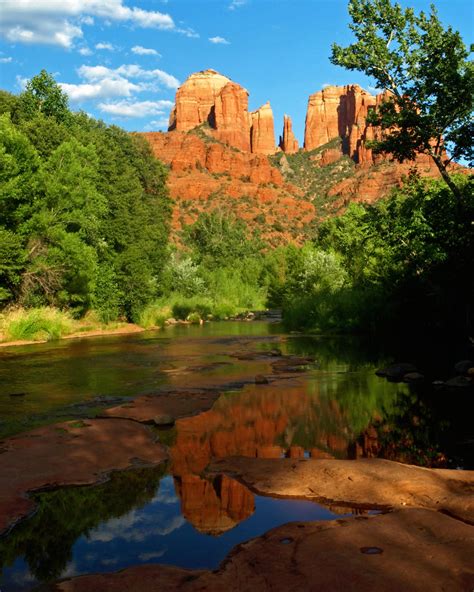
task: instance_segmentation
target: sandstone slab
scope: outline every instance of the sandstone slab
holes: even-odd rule
[[[74,485],[88,485],[100,482],[113,470],[125,469],[142,464],[157,464],[167,459],[166,449],[156,441],[154,435],[147,427],[131,421],[112,419],[97,419],[67,422],[40,428],[1,442],[0,459],[0,533],[6,530],[35,509],[35,502],[27,494],[43,489]]]
[[[381,459],[338,460],[310,459],[252,459],[235,457],[213,461],[208,468],[208,474],[226,474],[242,481],[246,486],[263,495],[304,498],[351,507],[385,508],[422,507],[442,511],[474,524],[474,471],[460,471],[444,469],[428,469]]]

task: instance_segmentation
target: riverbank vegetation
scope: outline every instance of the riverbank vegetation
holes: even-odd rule
[[[43,71],[29,82],[24,92],[17,97],[4,92],[0,98],[0,301],[3,307],[15,305],[26,308],[52,307],[68,311],[77,319],[93,308],[102,322],[123,318],[133,322],[142,310],[156,296],[166,257],[171,205],[166,186],[166,168],[152,154],[147,143],[140,137],[92,119],[85,114],[69,112],[66,97],[50,75]]]

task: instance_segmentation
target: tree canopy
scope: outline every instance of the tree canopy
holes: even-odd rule
[[[166,262],[171,205],[166,186],[166,169],[152,154],[148,144],[143,138],[69,110],[66,96],[50,74],[43,71],[29,81],[24,92],[17,97],[3,93],[0,98],[0,167],[0,303],[30,306],[51,305],[70,308],[79,315],[93,307],[105,321],[124,316],[131,320],[137,318],[142,308],[160,293],[161,274]]]
[[[434,161],[445,181],[459,199],[460,193],[450,175],[448,166],[452,160],[462,159],[472,165],[474,158],[472,139],[474,131],[473,111],[474,107],[474,63],[468,59],[473,48],[466,47],[459,33],[450,27],[444,28],[432,4],[429,14],[414,11],[390,0],[349,0],[349,11],[352,21],[350,27],[357,40],[346,48],[333,43],[331,62],[351,70],[358,70],[375,79],[378,87],[386,91],[386,99],[377,110],[372,112],[370,122],[381,127],[382,137],[371,143],[375,151],[391,153],[400,161],[413,159],[418,152],[428,154]]]

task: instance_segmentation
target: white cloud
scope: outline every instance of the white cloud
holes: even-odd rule
[[[20,89],[22,91],[25,89],[28,82],[28,78],[20,77],[22,76],[18,75],[16,77],[16,81],[17,85]]]
[[[89,533],[88,540],[93,543],[98,542],[103,542],[107,543],[113,540],[122,540],[134,542],[142,542],[151,537],[164,536],[182,527],[185,523],[185,519],[180,515],[175,516],[155,515],[149,517],[133,509],[132,511],[119,518],[113,518],[109,520]]]
[[[171,16],[168,14],[153,10],[145,10],[137,7],[124,5],[124,0],[1,0],[1,14],[0,33],[10,42],[36,43],[55,44],[69,49],[78,39],[83,37],[82,25],[92,25],[95,17],[110,22],[126,22],[141,28],[154,28],[164,30],[171,30],[188,35],[191,30],[177,28]]]
[[[102,112],[121,117],[145,117],[155,115],[164,115],[164,109],[168,109],[174,104],[170,101],[165,100],[153,101],[131,101],[124,100],[113,103],[99,103],[98,107]]]
[[[230,9],[228,10],[234,10],[246,4],[247,0],[232,0],[228,8]]]
[[[216,44],[223,44],[227,45],[231,43],[223,37],[219,36],[213,36],[215,37],[211,37],[208,39],[211,43]]]
[[[107,50],[112,51],[115,49],[113,45],[111,43],[105,42],[100,42],[102,43],[98,43],[95,45],[95,49],[100,50]]]
[[[14,24],[5,26],[5,16],[3,12],[0,24],[0,34],[4,35],[7,40],[11,42],[55,44],[66,48],[70,48],[75,38],[81,38],[83,35],[81,28],[76,26],[64,19],[59,19],[47,20],[37,23],[29,22],[28,17],[22,24]]]
[[[162,56],[155,49],[142,47],[143,46],[135,46],[131,48],[132,52],[137,55],[152,55],[160,57]]]
[[[0,63],[8,63],[12,62],[13,58],[11,57],[0,57]]]
[[[85,56],[89,56],[93,54],[92,50],[89,48],[87,47],[83,47],[78,50],[78,51],[81,55]]]
[[[158,119],[149,121],[144,128],[145,132],[146,131],[167,130],[169,126],[169,117],[162,116]],[[169,502],[162,502],[165,503],[174,503],[174,500]]]
[[[94,99],[131,98],[134,93],[146,91],[155,91],[162,87],[175,90],[179,85],[179,81],[175,77],[160,69],[146,70],[135,64],[124,64],[115,69],[100,65],[90,66],[84,64],[78,68],[77,72],[82,81],[79,85],[61,82],[60,85],[67,94],[72,102],[79,102]],[[107,103],[102,103],[107,106],[103,111],[125,116],[134,116],[129,103],[122,102],[111,106]],[[146,114],[161,114],[156,109],[156,105],[160,102],[161,108],[171,106],[171,101],[147,101],[155,106],[155,111],[150,105],[141,106],[153,110]]]
[[[135,78],[145,80],[150,80],[171,89],[175,89],[179,87],[180,81],[170,74],[160,69],[146,70],[135,64],[124,64],[115,69],[109,68],[105,66],[89,66],[83,65],[77,70],[80,77],[89,81],[95,81],[109,78],[112,79]]]
[[[139,92],[146,89],[141,87],[139,84],[135,84],[124,78],[111,79],[105,78],[92,84],[90,83],[73,84],[65,83],[60,83],[61,87],[68,95],[71,101],[78,102],[98,98],[102,99],[116,97],[130,97],[133,92]]]

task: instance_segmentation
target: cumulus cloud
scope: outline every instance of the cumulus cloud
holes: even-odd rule
[[[214,44],[223,44],[227,45],[231,43],[223,37],[219,36],[209,37],[209,41]]]
[[[169,89],[176,89],[179,85],[179,80],[170,74],[160,69],[146,70],[135,64],[124,64],[115,69],[100,65],[94,66],[83,65],[78,68],[77,72],[82,81],[80,84],[60,83],[72,102],[80,102],[93,99],[130,98],[135,93],[146,91],[155,91],[162,87]]]
[[[92,50],[89,48],[87,47],[83,47],[78,50],[78,51],[81,55],[85,56],[89,56],[93,54]]]
[[[117,79],[102,79],[92,84],[90,83],[71,84],[65,83],[60,83],[61,87],[68,95],[71,101],[76,102],[81,102],[92,99],[102,99],[114,97],[130,97],[133,92],[139,92],[146,89],[139,84],[135,84],[123,78]]]
[[[114,79],[131,78],[154,81],[170,89],[174,89],[178,88],[180,83],[178,79],[172,75],[160,69],[146,70],[135,64],[124,64],[115,69],[104,66],[91,66],[83,65],[78,69],[78,73],[81,78],[91,81],[105,79]]]
[[[185,34],[193,30],[185,30],[177,28],[171,15],[154,10],[145,10],[137,7],[125,5],[124,0],[1,0],[1,11],[0,34],[11,42],[55,44],[69,49],[77,40],[83,37],[82,25],[89,25],[94,22],[94,18],[105,19],[110,22],[126,22],[141,28],[154,28],[164,30],[171,30]]]
[[[95,49],[100,50],[105,50],[112,51],[115,49],[113,45],[111,43],[105,42],[100,42],[102,43],[98,43],[95,45]]]
[[[8,63],[12,62],[13,58],[11,57],[0,57],[0,63]]]
[[[152,55],[156,56],[161,57],[159,53],[155,49],[142,47],[143,46],[135,46],[131,48],[132,53],[136,54],[137,55]]]
[[[187,37],[192,38],[199,38],[200,36],[194,29],[187,27],[189,28],[177,28],[176,30],[177,32],[182,34]]]
[[[123,100],[113,103],[99,103],[98,107],[103,112],[114,116],[132,118],[136,117],[141,118],[156,115],[164,115],[164,109],[168,109],[174,104],[170,101],[165,100],[151,101],[137,101]]]

